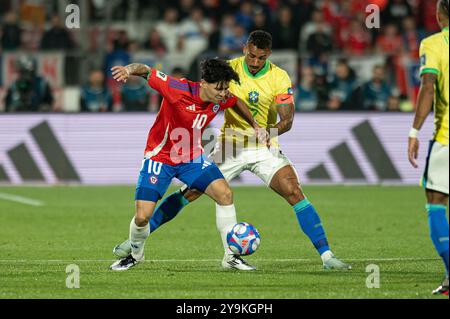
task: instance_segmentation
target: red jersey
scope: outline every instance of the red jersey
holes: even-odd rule
[[[165,74],[152,68],[151,73],[148,78],[148,84],[162,95],[163,99],[159,113],[149,133],[145,150],[145,156],[155,161],[173,166],[182,163],[186,163],[198,157],[203,154],[202,139],[203,132],[208,125],[220,111],[234,106],[237,102],[237,98],[232,96],[222,103],[218,104],[203,101],[199,96],[200,87],[200,83],[196,82],[192,82],[184,79],[180,80],[172,78]]]

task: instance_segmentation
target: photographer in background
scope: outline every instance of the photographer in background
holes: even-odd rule
[[[49,83],[43,78],[37,75],[35,62],[30,57],[21,57],[16,62],[18,77],[8,90],[5,99],[5,112],[44,112],[53,111],[53,106],[54,98]]]

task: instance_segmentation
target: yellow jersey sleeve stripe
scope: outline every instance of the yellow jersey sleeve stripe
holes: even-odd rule
[[[426,73],[430,73],[438,75],[440,74],[440,71],[438,69],[430,68],[424,68],[420,73],[420,75],[422,75]]]

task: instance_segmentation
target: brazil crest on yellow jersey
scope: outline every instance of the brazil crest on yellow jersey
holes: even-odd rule
[[[284,104],[276,99],[281,96],[293,94],[291,81],[287,72],[267,60],[264,68],[255,75],[251,74],[245,62],[245,57],[241,57],[229,61],[232,68],[239,74],[240,80],[240,85],[234,82],[230,83],[230,92],[246,103],[255,120],[261,127],[268,128],[273,127],[278,121],[277,108]],[[246,135],[245,131],[252,132],[251,126],[232,109],[225,110],[225,122],[222,128],[222,138],[230,142],[234,141],[239,143],[243,143]],[[243,133],[234,136],[230,136],[225,133],[229,130]],[[275,137],[272,141],[272,146],[279,146]],[[246,147],[257,146],[250,143],[245,143]]]
[[[432,73],[437,75],[437,81],[435,85],[435,99],[434,103],[435,125],[435,134],[434,139],[438,142],[444,145],[448,145],[449,141],[449,30],[448,27],[440,32],[427,38],[422,41],[420,49],[421,69],[420,74]]]

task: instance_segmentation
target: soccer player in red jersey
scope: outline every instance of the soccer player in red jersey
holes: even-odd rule
[[[133,64],[123,67],[117,66],[112,68],[114,79],[120,82],[126,82],[130,76],[141,76],[147,79],[149,85],[163,96],[161,108],[156,120],[149,133],[145,151],[145,155],[137,184],[135,196],[136,205],[135,214],[130,224],[129,238],[132,249],[131,254],[117,261],[111,265],[110,269],[119,271],[128,269],[144,259],[144,249],[145,241],[150,234],[149,223],[158,201],[163,197],[173,178],[177,178],[188,185],[190,189],[194,189],[206,194],[214,200],[221,211],[225,214],[235,214],[232,191],[217,166],[204,155],[201,143],[202,133],[218,112],[227,108],[234,107],[238,112],[256,131],[258,137],[264,140],[267,138],[265,130],[259,130],[259,126],[254,120],[246,105],[228,91],[230,81],[239,82],[239,76],[226,61],[215,59],[205,60],[202,66],[202,82],[194,82],[183,79],[177,80],[161,72],[142,64]]]

